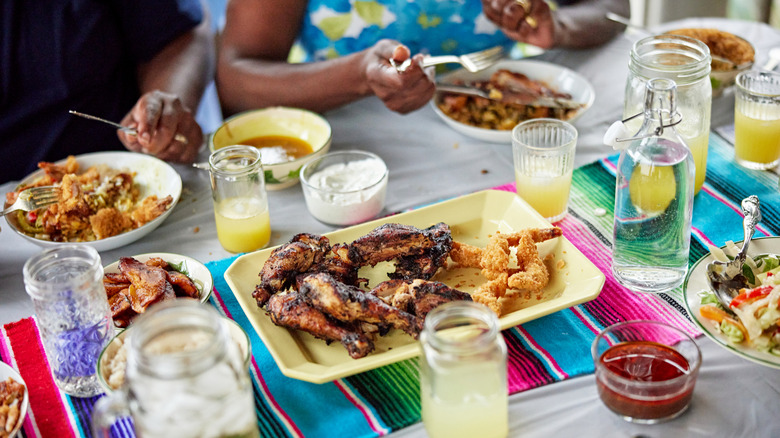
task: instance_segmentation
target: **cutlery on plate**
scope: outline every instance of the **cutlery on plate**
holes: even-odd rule
[[[756,195],[752,195],[742,201],[741,206],[744,217],[743,221],[744,237],[742,248],[733,260],[727,262],[713,261],[706,266],[707,277],[711,288],[719,302],[725,309],[730,310],[729,303],[740,293],[740,289],[751,287],[742,271],[748,248],[757,224],[761,219],[760,202]]]
[[[513,97],[495,96],[483,90],[473,87],[462,85],[445,84],[437,83],[436,86],[437,91],[475,96],[497,101],[504,103],[517,104],[532,106],[571,109],[577,109],[583,107],[583,103],[569,99],[546,96],[538,96],[527,102]]]
[[[95,116],[79,112],[73,110],[69,110],[69,113],[74,115],[88,119],[105,123],[115,127],[120,130],[130,135],[137,136],[137,130],[133,128],[127,127],[115,122],[111,121]],[[187,139],[184,135],[177,133],[174,137],[175,140],[185,144],[189,143]]]
[[[421,67],[424,68],[440,64],[451,63],[456,63],[460,64],[468,71],[474,73],[482,70],[494,64],[504,56],[504,49],[500,46],[496,46],[488,49],[459,56],[452,55],[434,56],[427,56],[422,60]],[[391,58],[389,63],[399,72],[404,72],[411,64],[412,57],[399,64]]]
[[[24,190],[19,193],[15,202],[1,212],[3,216],[14,211],[20,210],[27,211],[33,211],[57,202],[59,198],[60,188],[52,186],[42,186],[29,188]]]

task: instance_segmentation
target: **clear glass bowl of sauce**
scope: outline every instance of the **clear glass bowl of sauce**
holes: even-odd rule
[[[637,423],[651,424],[674,419],[689,407],[701,362],[701,353],[694,340],[683,331],[667,324],[653,321],[629,321],[612,325],[601,332],[594,341],[592,348],[598,393],[605,406],[626,420]]]

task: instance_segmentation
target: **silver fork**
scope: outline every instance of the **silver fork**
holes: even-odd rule
[[[452,55],[434,56],[428,56],[423,59],[420,67],[425,68],[435,65],[449,63],[456,63],[460,64],[468,71],[474,73],[482,70],[492,65],[501,59],[504,55],[504,49],[500,46],[496,46],[488,49],[459,56]],[[390,62],[398,72],[404,72],[411,64],[411,58],[398,65],[391,57]]]
[[[26,189],[20,192],[15,202],[3,210],[2,214],[3,216],[16,210],[33,211],[57,202],[59,197],[60,188],[52,186],[43,186],[39,187],[34,187]]]

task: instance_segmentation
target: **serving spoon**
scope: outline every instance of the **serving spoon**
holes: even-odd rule
[[[711,290],[715,293],[717,299],[725,309],[730,310],[729,306],[733,299],[740,293],[740,289],[752,287],[742,272],[748,248],[757,224],[761,219],[760,203],[757,196],[753,195],[742,200],[741,207],[744,217],[743,221],[744,239],[742,247],[733,260],[727,262],[713,261],[706,266],[706,270]]]

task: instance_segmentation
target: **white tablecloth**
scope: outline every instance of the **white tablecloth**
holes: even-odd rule
[[[599,401],[592,374],[513,395],[510,399],[510,436],[657,437],[687,436],[748,437],[780,437],[780,371],[757,365],[729,353],[704,337],[698,339],[703,353],[703,364],[690,411],[680,418],[662,425],[640,426],[628,424],[609,412]],[[514,177],[510,145],[483,143],[463,136],[448,128],[428,106],[404,117],[386,110],[377,99],[369,98],[325,115],[333,127],[333,150],[360,149],[377,153],[387,162],[390,172],[386,211],[392,212],[510,182]],[[563,65],[585,76],[597,90],[594,106],[574,124],[580,132],[575,164],[582,165],[612,153],[601,141],[606,128],[621,116],[623,93],[630,47],[640,35],[628,33],[597,49],[578,51],[554,50],[541,55],[538,59]],[[175,166],[183,179],[184,193],[174,211],[158,229],[143,239],[126,247],[100,253],[105,265],[122,256],[160,251],[184,254],[205,262],[230,256],[217,241],[207,176],[206,172],[185,166]],[[0,233],[0,325],[32,315],[32,305],[24,291],[21,267],[28,258],[40,251],[38,247],[22,239],[4,224]],[[324,233],[333,230],[310,217],[299,186],[269,193],[273,245],[282,243],[298,232]],[[769,47],[780,46],[780,32],[763,24],[715,19],[689,19],[663,27],[715,27],[733,32],[752,42],[757,47],[757,65],[764,65]],[[733,123],[733,91],[713,100],[712,127]],[[399,437],[426,437],[421,423],[392,434]],[[0,186],[2,194],[12,189],[13,183]]]

